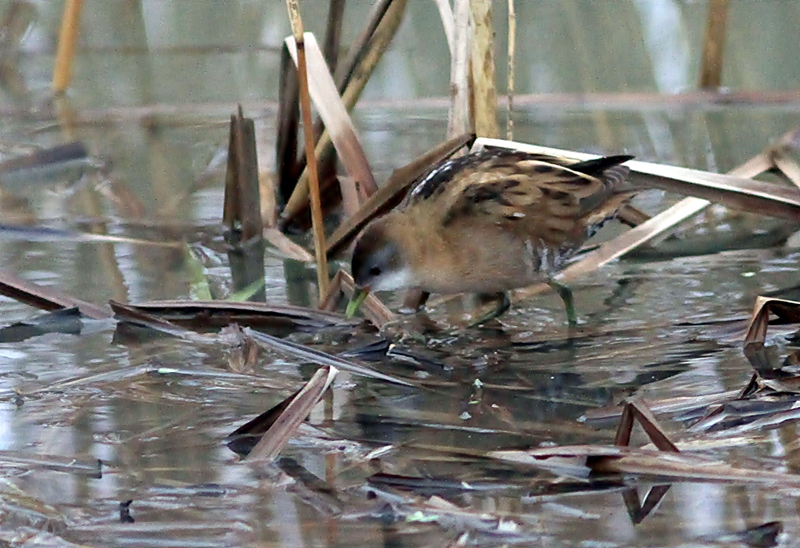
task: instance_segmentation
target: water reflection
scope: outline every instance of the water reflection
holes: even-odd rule
[[[0,345],[0,445],[2,540],[140,546],[301,545],[436,546],[454,542],[466,531],[471,544],[628,545],[709,545],[748,541],[741,532],[775,519],[782,522],[787,540],[798,534],[797,494],[795,490],[697,482],[673,484],[656,510],[634,526],[618,485],[582,484],[569,494],[543,492],[553,481],[546,472],[524,472],[480,457],[489,449],[612,442],[614,425],[578,422],[582,415],[640,389],[647,400],[739,390],[752,371],[724,319],[750,312],[755,295],[797,286],[797,251],[790,249],[740,250],[734,237],[734,251],[722,254],[692,251],[620,261],[575,287],[585,338],[566,336],[556,298],[547,295],[516,305],[500,330],[482,329],[421,343],[410,339],[381,362],[383,372],[426,380],[429,390],[413,390],[343,375],[285,454],[290,463],[264,470],[237,461],[221,441],[231,430],[294,391],[316,368],[279,352],[263,353],[253,372],[236,375],[227,369],[228,348],[216,342],[203,346],[161,336],[121,342],[111,322],[85,322],[79,336],[56,332]],[[16,186],[0,180],[3,221],[167,242],[184,240],[204,249],[206,272],[228,290],[231,261],[219,227],[225,162],[214,161],[226,140],[227,115],[243,100],[258,123],[262,167],[272,164],[279,45],[289,31],[283,3],[200,0],[86,3],[75,82],[66,99],[77,117],[66,124],[48,95],[52,52],[63,3],[0,1],[0,11],[20,10],[16,49],[0,42],[0,107],[5,115],[0,140],[2,157],[15,157],[34,147],[79,140],[90,148],[93,166]],[[704,2],[650,1],[518,2],[518,90],[522,93],[681,91],[695,86],[705,15]],[[723,171],[739,163],[800,121],[796,105],[667,107],[648,105],[607,108],[539,104],[532,98],[514,113],[518,140],[591,151],[628,151],[642,158]],[[449,62],[434,4],[413,1],[399,34],[354,116],[378,180],[443,140]],[[57,239],[36,241],[0,236],[1,268],[92,302],[188,298],[191,278],[182,248]],[[797,87],[798,60],[793,41],[800,20],[797,2],[733,2],[724,83],[735,89],[771,90]],[[797,431],[792,422],[705,448],[723,460],[797,472]],[[315,302],[314,271],[267,248],[264,259],[266,300],[308,306]],[[446,496],[460,511],[417,513],[430,492],[411,500],[395,487],[368,482],[378,474],[473,483],[486,489]],[[722,227],[712,214],[696,231],[719,234],[764,227],[762,219],[726,219]],[[361,333],[353,339],[320,335],[317,346],[333,353],[377,341],[380,335]],[[0,312],[3,326],[33,315],[33,310],[3,297]],[[303,3],[308,30],[322,34],[327,3]],[[362,2],[348,3],[345,42],[360,32]],[[670,433],[689,440],[687,418],[665,421]],[[655,211],[673,199],[656,193],[640,205]],[[497,2],[498,45],[505,41],[505,6]],[[102,478],[92,477],[80,466],[102,459]],[[51,469],[58,458],[76,461],[69,471]],[[130,500],[131,521],[120,521],[120,503]],[[519,528],[504,535],[496,533],[501,518]],[[446,310],[435,310],[432,319],[447,323]],[[501,91],[505,84],[505,63],[498,62]],[[650,484],[638,482],[641,500]]]

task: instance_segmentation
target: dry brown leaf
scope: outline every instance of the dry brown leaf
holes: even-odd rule
[[[333,381],[338,371],[335,367],[327,366],[322,366],[301,389],[289,399],[288,403],[247,457],[247,461],[270,462],[275,459],[291,438]]]
[[[319,47],[313,34],[305,32],[304,37],[308,68],[309,90],[313,102],[329,133],[340,159],[348,172],[358,184],[363,185],[366,191],[371,194],[377,188],[366,156],[361,146],[357,131],[341,98]],[[293,37],[288,37],[284,42],[296,64],[297,62],[297,49]]]

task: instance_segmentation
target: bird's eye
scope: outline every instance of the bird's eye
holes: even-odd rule
[[[379,266],[374,266],[369,269],[369,275],[372,276],[377,276],[381,274],[381,270]]]

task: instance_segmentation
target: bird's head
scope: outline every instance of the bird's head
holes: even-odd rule
[[[348,307],[348,314],[352,314],[370,291],[386,291],[414,287],[414,283],[411,270],[404,256],[401,245],[397,239],[393,237],[385,219],[381,218],[374,221],[367,226],[356,243],[351,262],[351,270],[356,286],[356,292]]]

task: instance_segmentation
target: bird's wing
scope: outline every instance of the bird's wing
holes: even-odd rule
[[[568,165],[576,162],[563,158],[559,158],[547,155],[526,153],[505,149],[487,149],[479,152],[451,159],[444,160],[435,165],[415,183],[404,199],[402,207],[437,198],[444,194],[450,194],[454,185],[462,178],[471,179],[475,177],[477,173],[499,169],[509,169],[516,162],[528,160],[535,160],[548,161],[555,164]]]
[[[555,243],[582,239],[598,225],[615,214],[621,205],[630,198],[630,194],[617,194],[617,188],[627,174],[627,168],[618,165],[629,157],[615,157],[565,165],[528,155],[524,157],[506,155],[493,158],[473,167],[462,169],[458,176],[448,181],[437,200],[437,209],[441,216],[443,226],[465,217],[471,216]]]

